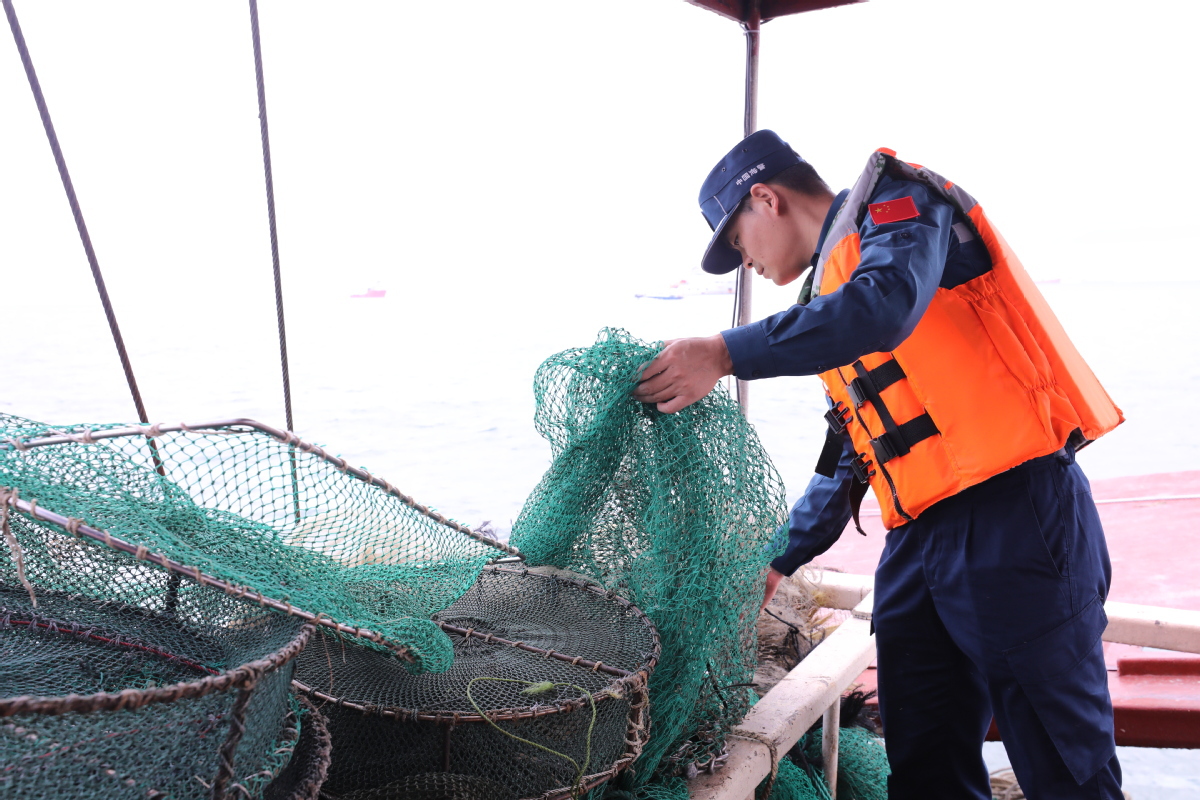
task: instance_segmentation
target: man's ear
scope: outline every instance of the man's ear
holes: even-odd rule
[[[784,200],[781,194],[772,187],[764,183],[757,183],[752,186],[749,192],[752,199],[756,200],[761,208],[768,213],[777,216],[781,213]]]

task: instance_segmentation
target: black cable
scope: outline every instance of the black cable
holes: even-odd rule
[[[49,112],[22,32],[11,0],[2,0],[7,18],[41,117],[92,273],[136,409],[140,421],[146,425],[149,421],[98,262]]]
[[[809,643],[811,651],[811,642],[799,627],[789,622],[765,606],[762,610],[772,617],[785,625],[789,630],[784,641],[785,645],[790,645],[794,653],[795,660],[789,669],[794,668],[803,658],[805,653],[801,651],[800,644],[800,639],[802,638]]]
[[[281,277],[273,186],[273,178],[270,151],[264,80],[263,73],[257,0],[249,0],[259,111],[260,126],[270,238],[273,266],[283,385],[286,422],[288,431],[295,431],[292,412],[289,370],[287,352]]]

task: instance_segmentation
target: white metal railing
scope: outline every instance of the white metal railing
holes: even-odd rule
[[[723,769],[713,774],[701,774],[689,782],[689,796],[695,800],[753,800],[755,788],[771,771],[775,754],[782,757],[820,716],[826,730],[837,729],[841,696],[868,666],[875,656],[875,639],[870,633],[873,577],[817,570],[818,601],[827,608],[852,610],[852,616],[805,658],[749,711],[729,741],[729,757]],[[1200,654],[1200,612],[1111,601],[1104,605],[1109,621],[1103,637],[1107,641]],[[831,794],[836,797],[837,737],[823,737],[823,757],[833,768],[825,771]]]

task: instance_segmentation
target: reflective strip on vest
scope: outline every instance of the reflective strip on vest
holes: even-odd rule
[[[829,294],[851,279],[860,261],[859,234],[870,196],[884,173],[925,184],[959,211],[962,218],[954,227],[960,242],[979,237],[992,259],[992,270],[953,289],[939,288],[912,334],[893,353],[870,353],[854,363],[820,375],[832,400],[850,411],[847,428],[859,457],[859,464],[880,502],[884,524],[890,529],[912,520],[936,502],[1032,458],[1053,453],[1069,442],[1078,448],[1116,427],[1124,419],[1071,342],[1028,274],[972,196],[930,169],[902,163],[883,150],[875,153],[832,221],[815,271],[814,294]]]

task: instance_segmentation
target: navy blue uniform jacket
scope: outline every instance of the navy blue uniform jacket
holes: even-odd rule
[[[860,229],[861,261],[848,282],[835,291],[750,324],[722,332],[738,379],[749,380],[786,375],[810,375],[851,363],[869,353],[893,350],[912,333],[939,287],[952,288],[985,273],[992,266],[985,247],[977,238],[960,245],[952,226],[963,219],[952,206],[919,183],[882,176],[869,201],[874,203],[911,196],[921,215],[913,219],[876,225],[868,214]],[[836,543],[851,515],[848,492],[853,454],[849,437],[844,434],[843,453],[833,478],[815,475],[789,515],[787,549],[771,565],[787,576]],[[844,189],[835,199],[824,222],[817,247],[820,252],[834,215],[849,192]]]

